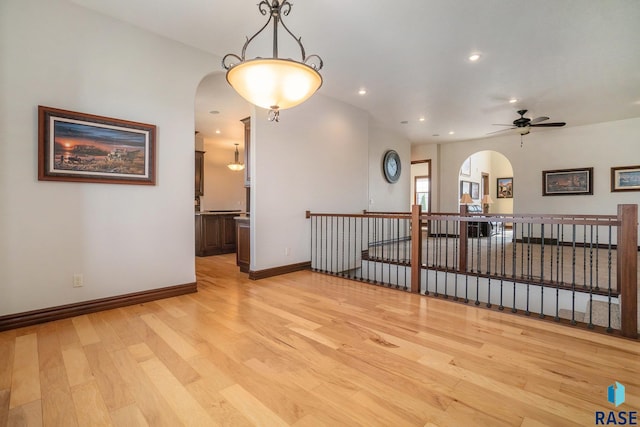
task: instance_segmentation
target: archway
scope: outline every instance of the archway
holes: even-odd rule
[[[499,152],[491,150],[484,150],[471,154],[460,166],[458,183],[459,193],[459,201],[465,193],[470,195],[473,204],[479,206],[486,213],[497,213],[510,214],[514,212],[514,199],[516,194],[513,187],[513,168],[508,158]]]

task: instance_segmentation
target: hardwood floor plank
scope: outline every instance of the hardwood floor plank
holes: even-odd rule
[[[41,402],[37,400],[10,410],[8,416],[7,422],[6,426],[42,427],[44,423]]]
[[[10,399],[11,390],[8,388],[4,389],[0,389],[0,421],[8,419]]]
[[[71,347],[65,350],[62,350],[62,355],[69,384],[71,387],[85,383],[93,380],[94,378],[85,353],[81,347]]]
[[[112,411],[122,407],[127,406],[136,402],[135,398],[131,393],[124,378],[117,369],[111,355],[116,352],[122,350],[118,349],[111,352],[99,343],[84,346],[84,351],[96,384],[109,411]]]
[[[142,370],[139,365],[128,350],[117,350],[111,354],[115,367],[120,375],[124,380],[128,392],[132,395],[136,405],[149,425],[155,427],[172,427],[182,424],[177,416],[171,409],[168,403]],[[117,412],[120,408],[111,412]]]
[[[215,425],[214,421],[202,407],[186,390],[181,384],[162,363],[159,359],[153,358],[140,363],[139,364],[144,372],[154,385],[165,398],[172,410],[185,425],[202,426]]]
[[[37,340],[37,333],[31,333],[31,334],[20,336],[15,339],[15,347],[13,361],[8,363],[13,367],[11,387],[10,409],[15,408],[40,399],[41,395]]]
[[[281,426],[285,427],[289,425],[260,401],[239,385],[235,384],[220,391],[221,395],[246,417],[256,425]]]
[[[149,314],[141,316],[141,319],[157,334],[181,357],[185,360],[187,360],[198,355],[197,349],[191,345],[175,331],[165,323],[160,320],[157,316]]]
[[[109,412],[103,400],[95,381],[89,381],[73,387],[72,392],[73,399],[75,406],[75,410],[78,420],[79,426],[111,426],[112,424]]]
[[[88,315],[84,315],[72,318],[72,322],[80,339],[81,344],[84,346],[100,342],[100,339],[91,322]]]
[[[116,427],[150,427],[146,420],[144,416],[140,410],[136,405],[130,405],[118,409],[110,413],[113,426]]]

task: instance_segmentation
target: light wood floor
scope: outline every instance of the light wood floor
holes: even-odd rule
[[[626,402],[616,410],[640,409],[640,343],[378,287],[306,271],[253,282],[237,271],[233,255],[197,259],[199,293],[0,333],[0,425],[88,426],[93,425],[142,426],[241,426],[252,425],[339,426],[582,426],[595,424],[594,411],[615,409],[606,400],[606,388],[616,380],[626,386]]]

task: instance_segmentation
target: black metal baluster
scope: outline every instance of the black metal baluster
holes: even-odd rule
[[[448,282],[449,260],[449,241],[451,240],[448,236],[445,240],[445,257],[444,280],[444,291],[443,298],[448,299]],[[449,230],[450,222],[451,221],[445,220],[447,225],[447,231]]]
[[[607,292],[608,300],[608,321],[607,332],[612,332],[613,330],[611,326],[611,316],[612,294],[612,227],[613,226],[609,225],[608,230],[609,230],[608,249],[608,288]]]
[[[490,222],[486,222],[487,227],[486,227],[488,235],[487,248],[487,252],[486,256],[487,260],[487,269],[486,273],[488,278],[487,291],[487,301],[486,305],[489,309],[492,306],[491,301],[491,265],[492,243],[491,224]]]
[[[454,272],[454,294],[453,301],[459,301],[458,293],[458,289],[459,269],[458,270],[459,262],[458,258],[459,254],[459,243],[460,239],[454,239],[454,255],[453,266],[452,268]],[[460,221],[453,221],[453,231],[454,235],[460,236]]]
[[[590,230],[589,253],[590,251],[589,260],[590,265],[589,268],[590,272],[589,279],[589,308],[590,306],[589,315],[588,329],[594,329],[593,320],[593,225],[590,225]]]
[[[513,293],[512,312],[515,313],[517,312],[516,305],[516,290],[517,268],[517,231],[518,227],[517,226],[517,222],[513,222],[513,230],[512,234],[514,242],[512,246],[512,269],[513,289]]]
[[[541,242],[542,240],[540,251],[541,251],[540,268],[541,269],[540,274],[540,311],[539,316],[542,320],[545,317],[544,312],[544,287],[545,289],[544,280],[544,259],[545,237],[545,231],[544,222],[541,225]]]
[[[571,284],[572,292],[572,313],[571,324],[576,326],[575,313],[575,302],[576,294],[575,296],[576,276],[576,226],[575,222],[572,226],[572,286]]]
[[[561,267],[560,266],[560,258],[561,250],[560,252],[562,240],[560,236],[561,231],[561,224],[557,223],[557,233],[556,256],[556,307],[555,320],[558,321],[560,320],[559,313],[559,298],[560,278],[561,280],[560,271]]]

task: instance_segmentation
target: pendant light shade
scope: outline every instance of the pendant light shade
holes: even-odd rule
[[[227,165],[228,168],[233,171],[240,171],[244,169],[245,165],[239,162],[239,156],[238,145],[237,143],[233,145],[235,145],[234,162]]]
[[[227,71],[227,82],[248,102],[265,109],[276,109],[280,110],[290,108],[300,104],[312,96],[322,84],[322,76],[313,68],[305,64],[285,59],[254,59],[238,64]]]
[[[305,50],[301,42],[301,38],[294,36],[282,20],[282,16],[287,16],[292,8],[291,3],[287,0],[263,0],[257,5],[261,14],[270,17],[261,29],[245,42],[241,55],[231,54],[225,55],[222,61],[222,65],[227,71],[226,79],[229,83],[244,99],[255,105],[269,110],[269,120],[279,122],[279,111],[299,105],[313,95],[322,86],[322,78],[319,72],[323,65],[322,59],[317,55],[306,56]],[[245,56],[248,45],[268,26],[271,21],[273,29],[273,54],[271,58],[259,57],[246,60]],[[301,60],[285,59],[278,58],[278,31],[280,25],[296,41],[301,53]]]

